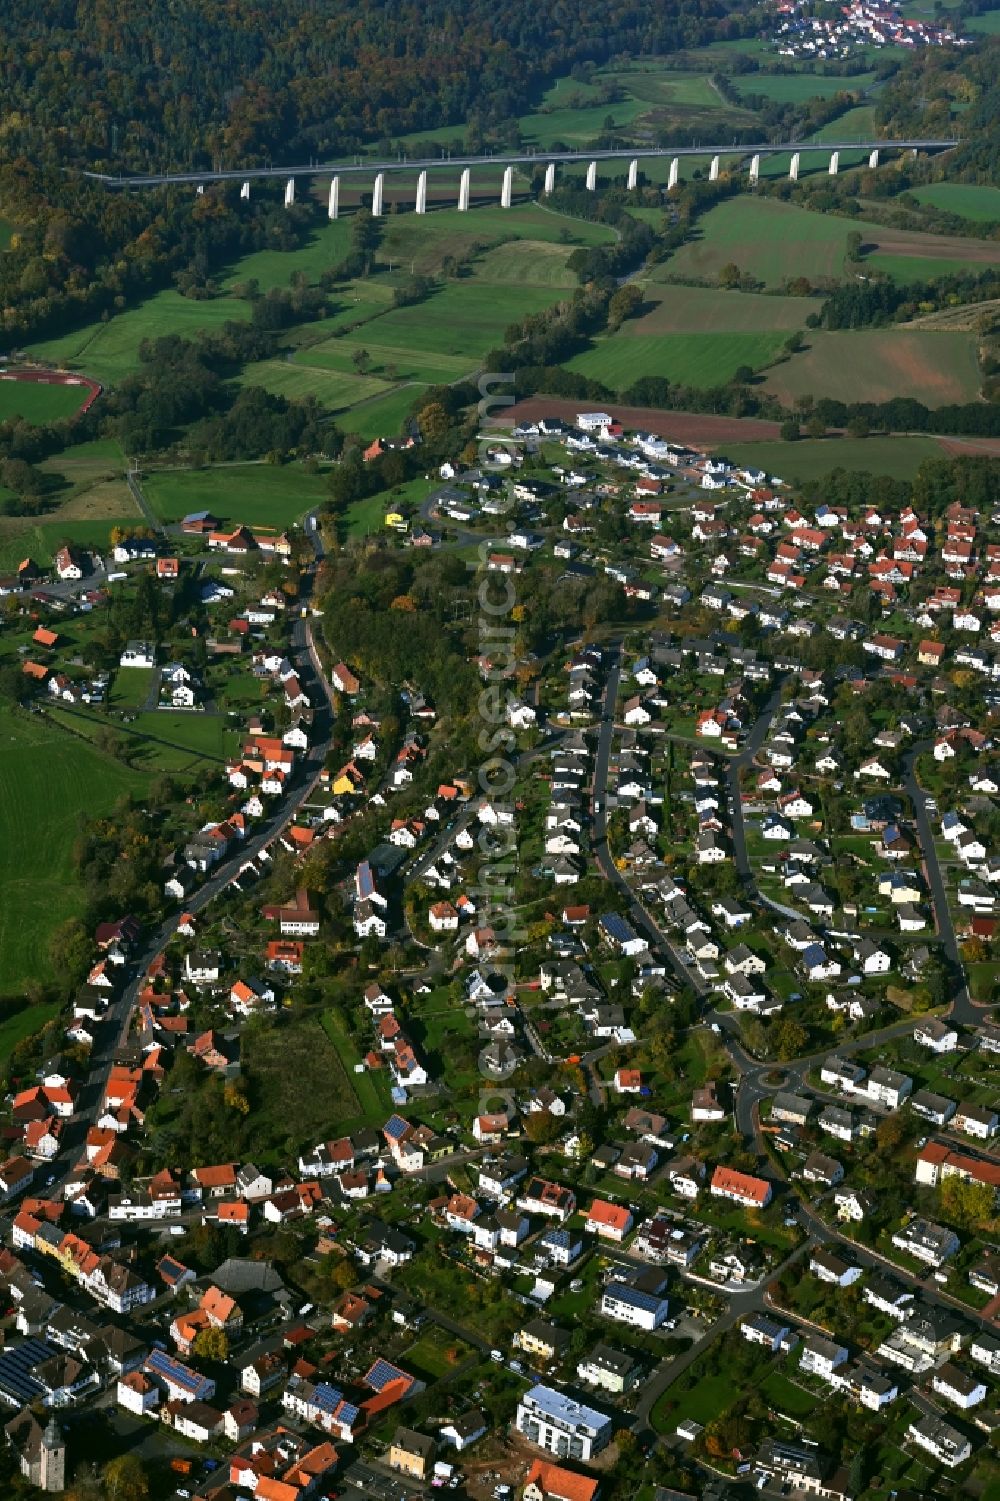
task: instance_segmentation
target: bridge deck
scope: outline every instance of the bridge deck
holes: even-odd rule
[[[805,141],[713,144],[663,148],[640,147],[484,156],[448,156],[410,159],[403,156],[384,161],[356,160],[350,163],[319,163],[151,174],[118,175],[89,171],[82,174],[109,187],[135,188],[247,181],[265,179],[327,177],[393,172],[517,166],[662,159],[698,156],[747,157],[791,153],[831,153],[839,151],[946,150],[957,146],[959,140],[915,138],[886,140]]]

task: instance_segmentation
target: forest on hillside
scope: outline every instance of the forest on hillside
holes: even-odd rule
[[[178,168],[348,154],[364,145],[400,133],[468,123],[476,130],[521,114],[545,80],[585,61],[603,61],[612,55],[660,55],[716,39],[753,34],[759,12],[720,0],[676,0],[648,7],[631,0],[608,0],[598,8],[569,6],[562,0],[509,0],[501,7],[484,0],[401,0],[239,0],[175,0],[170,4],[135,5],[132,0],[6,0],[0,41],[0,111],[5,159],[24,156],[37,165],[87,164],[117,171]]]

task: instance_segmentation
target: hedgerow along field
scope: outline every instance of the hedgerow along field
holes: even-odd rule
[[[975,334],[962,332],[891,328],[837,332],[809,331],[805,336],[806,347],[766,373],[763,388],[789,406],[800,396],[828,397],[846,402],[862,400],[878,403],[898,397],[914,397],[930,407],[975,401],[979,395],[981,382]]]
[[[6,714],[0,742],[0,880],[5,896],[0,908],[0,996],[31,981],[50,979],[49,941],[61,923],[83,912],[84,896],[71,859],[79,815],[99,817],[110,813],[119,797],[128,792],[141,794],[149,783],[145,774],[126,768],[85,743],[40,721]]]

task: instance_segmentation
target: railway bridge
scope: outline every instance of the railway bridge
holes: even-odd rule
[[[112,190],[136,191],[189,185],[202,194],[207,186],[240,184],[240,199],[249,200],[252,184],[283,180],[285,207],[295,203],[297,181],[328,180],[328,215],[331,220],[339,217],[341,181],[372,180],[372,213],[383,214],[386,179],[395,174],[416,174],[415,212],[427,213],[428,174],[458,173],[457,206],[461,212],[470,208],[473,171],[501,171],[500,206],[512,206],[515,171],[530,172],[544,169],[544,194],[554,192],[558,168],[585,166],[585,188],[596,192],[600,165],[627,163],[627,188],[637,188],[641,162],[668,160],[667,190],[680,186],[682,162],[689,157],[709,159],[709,180],[717,180],[723,170],[744,174],[750,188],[758,183],[763,158],[788,154],[790,179],[797,181],[804,156],[826,156],[829,176],[838,174],[842,153],[863,153],[872,171],[890,154],[948,151],[959,143],[955,138],[916,138],[887,140],[799,141],[650,148],[625,147],[582,152],[562,151],[410,159],[403,155],[384,161],[357,159],[350,163],[311,163],[288,167],[270,166],[154,174],[111,174],[86,171],[85,176]]]

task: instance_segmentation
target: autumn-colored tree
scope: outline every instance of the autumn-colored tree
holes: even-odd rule
[[[994,1188],[989,1184],[965,1181],[955,1174],[942,1180],[939,1187],[939,1197],[943,1216],[963,1229],[984,1228],[992,1223],[994,1216]]]
[[[108,1501],[147,1501],[149,1494],[149,1484],[145,1469],[141,1461],[135,1455],[125,1454],[115,1458],[104,1467],[103,1474],[105,1493]]]
[[[524,1129],[528,1140],[535,1144],[546,1144],[554,1140],[558,1132],[559,1126],[555,1118],[546,1110],[530,1111],[526,1116],[524,1122]]]
[[[248,1115],[250,1108],[250,1102],[246,1090],[246,1086],[242,1080],[231,1080],[226,1084],[224,1095],[225,1105],[243,1115]]]
[[[431,402],[418,413],[418,422],[421,433],[425,439],[432,442],[441,440],[447,435],[451,422],[448,413],[440,402]]]
[[[349,1290],[355,1283],[356,1279],[355,1270],[351,1262],[346,1258],[342,1258],[335,1266],[331,1274],[331,1282],[336,1289],[342,1292]]]
[[[224,1330],[216,1327],[212,1326],[199,1332],[194,1341],[192,1347],[194,1354],[200,1358],[222,1362],[228,1360],[229,1348],[229,1340]]]

